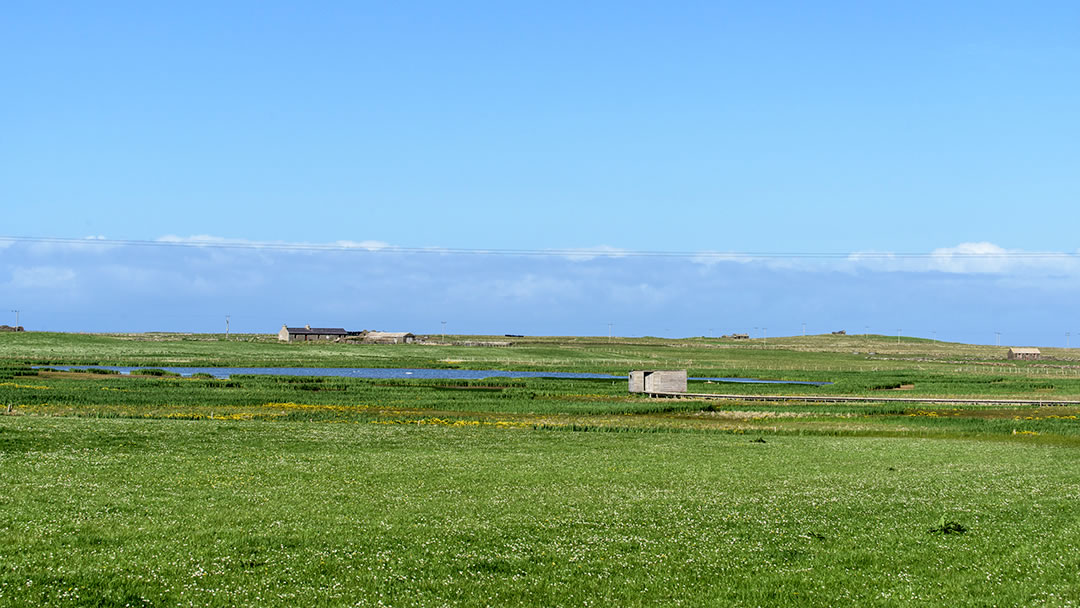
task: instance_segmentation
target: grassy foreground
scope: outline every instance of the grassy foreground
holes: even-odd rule
[[[197,336],[75,336],[0,333],[0,547],[0,606],[771,606],[953,606],[1080,606],[1080,406],[932,407],[908,404],[809,404],[655,400],[627,394],[625,380],[551,380],[416,381],[241,376],[227,380],[31,370],[30,364],[422,366],[624,372],[635,367],[686,367],[698,374],[832,381],[831,387],[785,387],[783,392],[907,397],[960,395],[1050,399],[1080,399],[1080,369],[1065,351],[1037,364],[1004,362],[994,349],[909,340],[894,351],[879,337],[819,337],[756,345],[709,340],[528,340],[514,347],[285,345],[257,335],[238,343]],[[691,390],[747,394],[776,391],[775,387],[694,383]]]
[[[739,605],[1076,605],[1080,598],[1080,520],[1074,513],[1080,494],[1080,452],[1071,447],[1011,442],[778,436],[757,442],[736,434],[600,433],[438,426],[0,417],[0,604],[76,606],[262,606]],[[965,533],[930,532],[945,523],[961,524]]]

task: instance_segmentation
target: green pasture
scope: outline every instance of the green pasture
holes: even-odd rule
[[[686,369],[696,377],[735,377],[834,382],[828,387],[715,384],[692,384],[691,391],[749,394],[828,394],[870,396],[1042,398],[1080,400],[1080,358],[1070,349],[1044,349],[1046,360],[1035,362],[1005,361],[1005,348],[942,343],[912,338],[900,340],[883,336],[817,336],[763,340],[733,340],[698,338],[684,340],[581,338],[503,338],[514,345],[507,347],[461,346],[471,341],[500,339],[496,337],[447,337],[447,344],[367,345],[339,343],[282,343],[269,335],[231,336],[164,334],[93,335],[28,332],[0,334],[0,365],[129,365],[155,368],[174,366],[361,367],[402,367],[597,372],[623,376],[633,369]]]
[[[835,404],[653,399],[628,393],[625,380],[492,379],[468,381],[434,380],[383,380],[319,377],[240,376],[228,379],[89,373],[59,373],[21,368],[0,369],[0,407],[10,407],[14,415],[142,418],[289,421],[381,422],[391,424],[421,424],[432,419],[481,424],[504,424],[533,428],[580,428],[639,431],[716,431],[765,432],[776,434],[925,435],[964,436],[1030,434],[1067,439],[1080,438],[1080,406],[938,406],[893,403]],[[761,390],[743,385],[713,384],[707,388],[753,392]],[[832,394],[837,388],[801,387],[794,392]]]
[[[1080,356],[1075,349],[1044,348],[1046,362],[1005,361],[1006,348],[945,343],[912,338],[897,339],[884,336],[816,336],[759,340],[624,338],[539,337],[511,338],[488,336],[448,336],[442,344],[370,345],[347,343],[281,343],[272,335],[233,335],[228,342],[223,336],[172,334],[72,334],[37,332],[13,333],[0,333],[0,363],[103,365],[176,366],[345,367],[407,367],[567,371],[585,371],[624,374],[629,370],[655,367],[686,368],[697,376],[721,376],[751,373],[773,377],[795,374],[818,378],[837,372],[920,372],[1080,378]],[[513,345],[501,347],[461,345],[478,341],[508,341]]]
[[[261,336],[85,335],[0,333],[0,606],[571,606],[909,606],[1080,605],[1080,406],[943,406],[888,402],[850,404],[654,399],[628,394],[626,380],[489,379],[472,381],[240,376],[182,378],[152,369],[139,375],[31,369],[33,365],[452,367],[624,373],[634,368],[688,368],[692,375],[831,381],[824,387],[692,382],[689,390],[714,393],[1080,399],[1080,377],[1067,350],[1033,363],[1005,362],[1002,350],[922,341],[869,336],[815,336],[748,344],[707,338],[686,340],[526,339],[516,346],[287,344]]]
[[[442,426],[61,418],[0,417],[0,605],[101,606],[297,606],[585,606],[836,605],[1069,606],[1080,602],[1080,520],[1075,514],[1080,495],[1079,454],[1075,447],[1016,441],[769,436],[763,441],[732,433],[598,433]]]

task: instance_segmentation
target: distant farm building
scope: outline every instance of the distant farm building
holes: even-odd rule
[[[687,389],[687,370],[636,370],[629,373],[629,392],[634,393],[685,393]]]
[[[837,330],[839,331],[834,331],[830,333],[833,335],[847,335],[846,332],[846,330]]]
[[[414,334],[405,332],[391,332],[369,331],[363,337],[363,342],[367,343],[382,344],[396,344],[411,343],[415,342],[416,338]]]
[[[1041,351],[1037,348],[1017,348],[1016,347],[1008,349],[1007,358],[1010,360],[1037,360],[1041,358]]]
[[[345,338],[348,334],[343,328],[312,328],[309,324],[302,327],[287,327],[284,324],[278,334],[278,340],[287,342],[300,341],[333,340]]]
[[[729,339],[740,340],[749,339],[749,335],[744,333],[737,333],[733,334],[727,334],[720,337],[725,339]]]

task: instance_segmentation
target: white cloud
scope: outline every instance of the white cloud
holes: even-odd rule
[[[157,242],[170,243],[197,243],[195,244],[210,243],[214,244],[228,242],[230,241],[222,237],[217,237],[210,235],[194,235],[186,237],[182,237],[175,235],[165,235],[156,239]]]
[[[1011,255],[1024,253],[1018,250],[1009,251],[997,245],[987,242],[962,243],[954,247],[938,248],[933,251],[930,257],[932,268],[945,272],[964,274],[979,273],[1003,273],[1016,264],[1017,259],[1010,259]]]
[[[735,263],[746,264],[761,260],[750,255],[739,253],[729,252],[703,251],[690,258],[693,263],[703,265],[709,267],[722,263]]]
[[[110,241],[103,235],[93,235],[77,239],[64,239],[35,241],[30,243],[29,248],[31,253],[41,256],[64,252],[93,253],[97,254],[104,253],[122,246],[118,243]]]
[[[870,251],[862,251],[852,253],[836,264],[837,269],[848,270],[867,269],[882,272],[913,272],[927,269],[924,260],[900,256],[892,252]]]
[[[369,251],[378,251],[390,248],[390,244],[383,241],[373,240],[356,241],[346,240],[335,241],[333,244],[344,249],[361,249]]]
[[[928,272],[967,275],[976,274],[1035,277],[1080,275],[1080,253],[1026,251],[1021,249],[1008,249],[987,241],[961,243],[954,246],[940,247],[928,253],[865,250],[847,254],[800,254],[730,252],[707,250],[689,254],[639,251],[603,245],[582,248],[541,250],[453,249],[442,247],[405,247],[374,239],[355,240],[347,239],[321,243],[277,241],[256,241],[201,234],[188,236],[163,235],[152,242],[161,245],[189,246],[208,253],[210,261],[232,261],[237,250],[257,251],[260,257],[268,263],[272,262],[271,256],[278,253],[298,253],[305,254],[363,252],[373,253],[424,254],[463,260],[470,256],[498,258],[525,258],[536,257],[567,261],[589,268],[586,263],[598,260],[661,260],[673,264],[689,262],[703,275],[711,274],[719,268],[733,269],[732,264],[748,268],[779,271],[818,272]],[[29,251],[39,257],[55,254],[86,251],[97,254],[113,250],[128,251],[148,242],[113,240],[99,235],[76,239],[44,239],[28,243]],[[0,248],[9,248],[20,241],[0,241]],[[41,265],[58,264],[53,260],[38,260]]]
[[[991,242],[967,242],[955,246],[938,248],[926,255],[868,251],[854,253],[847,257],[846,262],[851,268],[864,269],[882,272],[940,272],[954,274],[1040,275],[1080,274],[1080,257],[1076,253],[1054,252],[1036,252],[1019,249],[1006,249]]]
[[[159,243],[211,248],[217,246],[228,248],[254,249],[267,251],[304,252],[363,250],[373,252],[377,251],[394,250],[395,246],[383,241],[375,240],[364,240],[360,241],[342,240],[325,243],[275,241],[254,241],[245,239],[227,238],[204,234],[184,237],[173,235],[167,235],[159,237],[154,241]]]
[[[627,256],[627,250],[605,245],[596,246],[570,250],[561,250],[553,253],[560,255],[566,259],[577,262],[590,261],[599,257],[606,258],[622,258]]]
[[[268,243],[261,243],[244,239],[233,239],[204,234],[202,235],[193,235],[185,237],[174,235],[164,235],[154,240],[158,243],[196,246],[203,245],[207,246],[226,245],[241,246],[255,248],[266,247]],[[272,246],[278,244],[268,244]]]

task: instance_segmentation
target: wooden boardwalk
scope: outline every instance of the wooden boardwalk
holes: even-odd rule
[[[662,398],[728,400],[766,402],[840,403],[892,403],[948,405],[983,405],[1080,406],[1080,400],[1058,400],[1036,399],[1028,400],[981,398],[924,398],[902,397],[867,397],[833,396],[781,395],[745,395],[702,393],[670,393],[651,392],[646,393],[649,397]]]

